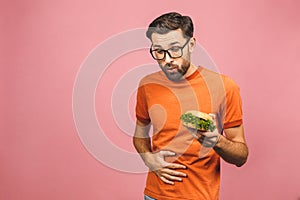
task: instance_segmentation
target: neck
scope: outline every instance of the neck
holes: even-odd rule
[[[189,68],[187,72],[184,76],[185,78],[189,76],[194,73],[197,69],[197,67],[193,64],[191,63]]]

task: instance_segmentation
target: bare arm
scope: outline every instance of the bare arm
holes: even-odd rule
[[[137,151],[141,156],[145,163],[147,153],[148,154],[151,153],[152,153],[151,146],[151,141],[149,136],[150,124],[145,124],[138,120],[137,120],[136,124],[135,131],[133,139],[133,143]]]
[[[196,135],[194,134],[194,137],[205,147],[213,147],[213,148],[225,161],[229,163],[234,164],[239,167],[246,163],[248,155],[248,147],[247,147],[244,135],[244,130],[243,125],[242,125],[234,127],[225,129],[224,130],[225,136],[219,134],[217,129],[216,129],[212,132],[207,132],[197,131]],[[192,134],[196,133],[191,130],[190,130]],[[215,118],[213,114],[212,116],[214,118]],[[214,123],[216,124],[215,120]]]
[[[248,150],[245,139],[244,135],[244,131],[243,124],[239,126],[226,129],[224,129],[225,135],[225,136],[220,135],[218,141],[214,147],[213,147],[216,152],[227,162],[233,164],[234,164],[239,167],[246,163],[248,155]]]
[[[150,170],[155,172],[158,177],[164,182],[168,184],[174,184],[174,181],[182,181],[182,177],[186,177],[186,174],[178,171],[175,170],[177,169],[183,169],[187,168],[183,165],[173,163],[169,163],[165,161],[165,156],[174,156],[175,154],[174,152],[168,151],[163,151],[163,150],[156,153],[153,153],[151,149],[151,141],[149,136],[150,124],[145,124],[137,120],[136,127],[133,139],[133,143],[137,151],[143,159],[144,163],[148,166]]]

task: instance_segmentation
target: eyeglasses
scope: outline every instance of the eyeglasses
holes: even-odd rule
[[[175,46],[170,48],[166,50],[160,49],[152,49],[152,46],[150,49],[150,53],[155,60],[161,60],[165,59],[166,53],[168,53],[169,57],[174,58],[178,58],[182,57],[183,53],[183,48],[187,45],[190,40],[189,38],[186,43],[181,47]]]

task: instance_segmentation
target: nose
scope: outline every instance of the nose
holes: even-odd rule
[[[169,53],[166,52],[165,57],[165,62],[168,63],[173,61],[173,58],[170,57]]]

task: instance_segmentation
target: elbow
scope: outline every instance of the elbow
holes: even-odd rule
[[[245,154],[241,157],[240,158],[236,164],[234,164],[238,167],[241,167],[247,162],[248,158],[248,149]]]
[[[240,160],[239,162],[235,164],[237,167],[242,167],[247,161],[247,159],[243,159],[245,160]]]

